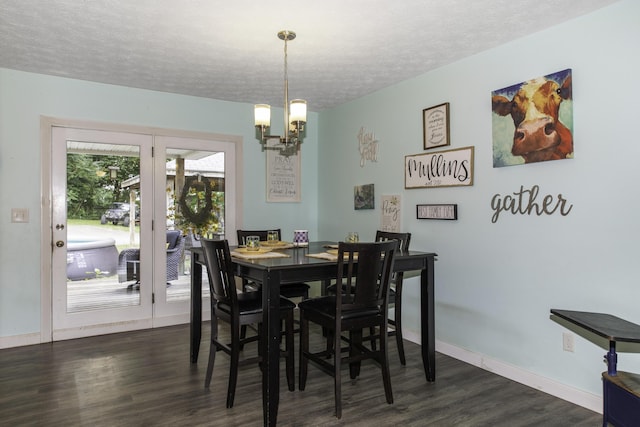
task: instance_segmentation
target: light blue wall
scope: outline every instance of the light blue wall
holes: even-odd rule
[[[308,228],[312,236],[317,234],[317,113],[311,113],[302,155],[302,203],[265,203],[265,156],[256,140],[253,125],[253,105],[228,102],[114,86],[8,70],[0,68],[0,207],[0,234],[4,243],[0,247],[0,338],[40,332],[40,191],[40,115],[61,118],[216,133],[241,136],[243,140],[244,168],[242,197],[244,208],[242,214],[244,227],[280,226],[286,235],[292,235],[293,229]],[[30,222],[26,224],[15,224],[10,221],[11,207],[29,208]],[[273,108],[274,117],[282,113],[282,109]]]
[[[326,239],[340,239],[351,229],[370,239],[381,222],[378,203],[374,212],[353,210],[353,185],[374,183],[376,196],[398,193],[402,198],[402,230],[412,232],[412,249],[437,252],[436,275],[436,340],[595,394],[601,394],[602,356],[606,351],[577,336],[575,353],[562,352],[562,332],[566,330],[549,319],[549,308],[559,308],[606,312],[640,323],[640,286],[639,281],[640,239],[638,168],[640,145],[637,129],[640,64],[640,2],[623,1],[579,19],[487,51],[320,114],[320,167],[319,233]],[[575,159],[493,169],[491,91],[567,68],[573,69]],[[475,146],[474,186],[404,190],[403,156],[422,152],[422,109],[445,102],[450,102],[451,148]],[[503,214],[492,224],[491,198],[498,193],[505,195],[538,185],[541,196],[562,194],[573,207],[569,215],[536,216]],[[417,220],[415,210],[420,203],[456,203],[460,212],[458,221]],[[360,168],[356,135],[362,125],[380,140],[379,161]],[[416,337],[419,330],[419,293],[416,278],[405,287],[405,328]],[[640,354],[619,354],[619,368],[640,372]]]

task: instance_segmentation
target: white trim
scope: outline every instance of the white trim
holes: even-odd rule
[[[595,395],[542,376],[504,362],[442,341],[436,340],[436,351],[456,359],[535,389],[585,408],[602,415],[603,405],[603,399],[601,395]],[[403,339],[419,344],[421,340],[419,334],[403,330]]]
[[[32,334],[27,334],[12,336],[0,337],[0,349],[39,344],[41,344],[40,333],[30,333]]]
[[[186,315],[167,316],[153,319],[153,326],[147,321],[123,322],[116,324],[102,325],[91,327],[95,335],[144,329],[163,327],[189,323],[190,319],[188,314]],[[42,341],[40,332],[20,335],[4,337],[0,337],[0,349],[2,349],[39,344],[51,341]],[[57,330],[55,340],[63,340],[79,338],[87,335],[84,328],[71,328],[61,332]],[[203,322],[210,320],[209,312],[203,311]]]
[[[162,316],[153,318],[153,328],[172,326],[182,324],[186,324],[190,323],[190,312],[185,314],[181,314]],[[210,320],[210,314],[209,310],[203,309],[202,314],[202,321],[204,322]],[[209,304],[208,299],[205,303],[205,299],[203,297],[203,308],[207,308],[205,304]]]
[[[52,150],[51,146],[52,128],[54,123],[53,119],[46,117],[41,117],[40,124],[40,129],[41,145],[40,149],[41,155],[41,186],[40,190],[41,204],[41,213],[40,217],[41,227],[40,258],[40,266],[41,288],[40,296],[41,304],[41,311],[40,342],[50,342],[52,338],[52,280],[51,273],[52,269],[51,248],[51,232],[52,228],[51,207],[51,198],[49,189],[51,188],[51,166]]]
[[[108,334],[135,330],[148,329],[153,327],[151,319],[144,319],[140,320],[129,321],[108,323],[78,327],[74,327],[65,329],[61,329],[54,331],[53,341],[56,341]],[[91,330],[91,333],[86,332]]]

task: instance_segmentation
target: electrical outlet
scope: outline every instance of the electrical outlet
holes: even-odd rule
[[[563,350],[566,351],[570,352],[574,352],[574,335],[570,333],[566,332],[563,332],[562,336],[563,342]]]

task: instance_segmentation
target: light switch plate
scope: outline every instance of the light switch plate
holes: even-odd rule
[[[28,223],[29,221],[29,210],[26,208],[12,208],[11,211],[11,222],[14,223]]]

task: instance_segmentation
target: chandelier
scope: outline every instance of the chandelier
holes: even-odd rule
[[[270,105],[266,104],[257,104],[254,109],[255,117],[255,126],[259,135],[259,141],[262,146],[262,150],[270,149],[279,150],[284,155],[291,155],[297,153],[303,138],[304,126],[306,122],[307,108],[306,101],[301,99],[294,99],[288,102],[288,82],[287,59],[287,42],[296,38],[296,34],[292,31],[284,30],[277,33],[280,39],[284,41],[284,121],[283,136],[269,134],[269,130],[271,123],[271,116]],[[270,146],[266,143],[271,139],[275,139],[279,140],[279,145]]]

